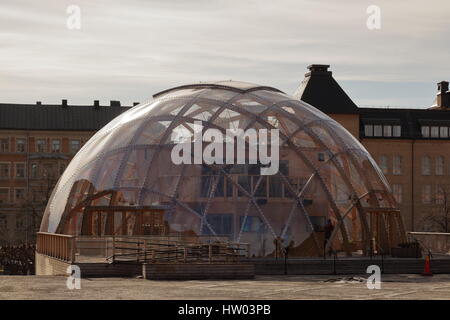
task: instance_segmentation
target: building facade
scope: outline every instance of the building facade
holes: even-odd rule
[[[312,65],[298,89],[295,96],[309,103],[326,113],[339,122],[361,142],[371,154],[389,181],[402,213],[406,229],[412,231],[429,231],[450,232],[450,98],[449,83],[445,81],[438,83],[438,89],[434,106],[422,109],[358,108],[333,78],[328,65]]]
[[[119,106],[117,102],[112,102],[111,106],[102,106],[96,101],[93,106],[78,106],[68,105],[65,99],[61,105],[42,105],[39,101],[35,105],[11,104],[0,104],[0,244],[20,244],[34,241],[35,234],[39,227],[43,211],[51,194],[53,187],[73,156],[95,132],[124,110],[129,108]]]

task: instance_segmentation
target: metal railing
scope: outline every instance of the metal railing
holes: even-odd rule
[[[114,237],[112,246],[113,250],[113,254],[106,259],[112,263],[128,262],[135,263],[227,263],[238,262],[242,258],[249,258],[249,244],[241,243],[218,242],[208,243],[191,242],[174,240],[165,240],[138,238],[121,238]]]
[[[448,257],[450,253],[450,233],[432,232],[408,232],[408,238],[420,244],[425,254],[431,254]]]

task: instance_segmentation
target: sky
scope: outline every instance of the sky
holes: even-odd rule
[[[108,104],[110,100],[120,100],[123,105],[149,100],[154,93],[175,86],[203,81],[232,80],[246,81],[275,87],[289,94],[293,94],[311,63],[330,64],[335,78],[358,106],[425,108],[433,105],[438,81],[450,80],[450,0],[271,0],[70,0],[0,0],[0,102],[23,103],[58,103],[63,99],[68,99],[70,104],[92,104],[93,100],[100,100],[102,104]],[[366,10],[371,4],[380,7],[381,29],[369,30],[366,23],[370,15]],[[80,7],[80,29],[67,28],[67,20],[74,16],[66,10],[71,4]]]

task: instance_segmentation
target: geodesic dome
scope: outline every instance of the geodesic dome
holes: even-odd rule
[[[275,88],[234,81],[203,83],[178,87],[156,94],[152,101],[138,105],[120,115],[95,134],[75,156],[59,180],[48,203],[41,226],[41,231],[82,236],[130,235],[189,238],[249,243],[252,257],[272,257],[285,247],[289,247],[289,256],[310,256],[322,254],[325,247],[350,252],[360,249],[367,253],[375,237],[380,246],[388,248],[403,236],[401,218],[385,177],[364,147],[338,123],[309,104],[297,100]],[[227,135],[227,129],[267,129],[270,136],[273,129],[278,129],[279,171],[272,175],[261,175],[261,169],[268,166],[250,158],[251,143],[243,138],[247,150],[245,163],[209,163],[175,164],[171,156],[172,149],[179,143],[196,144],[195,123],[201,123],[204,131],[211,127]],[[267,147],[275,141],[268,139]],[[203,142],[202,151],[208,144]]]

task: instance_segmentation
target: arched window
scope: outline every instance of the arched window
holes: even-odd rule
[[[431,160],[429,156],[423,156],[421,160],[422,175],[431,175]]]

